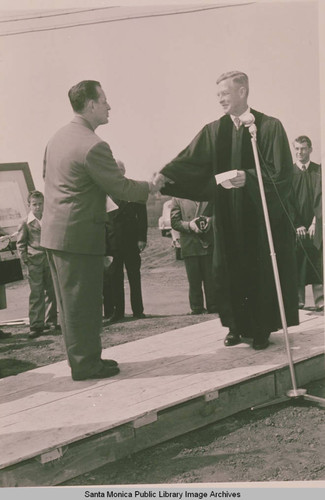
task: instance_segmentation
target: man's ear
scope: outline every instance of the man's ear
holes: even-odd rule
[[[94,100],[90,99],[89,99],[86,104],[84,108],[83,112],[92,112],[94,108]]]
[[[243,98],[247,96],[247,91],[245,87],[243,86],[239,88],[239,93],[241,98]]]

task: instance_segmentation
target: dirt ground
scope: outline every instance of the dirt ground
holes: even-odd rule
[[[227,482],[276,481],[314,481],[325,480],[325,409],[303,401],[291,401],[287,403],[253,411],[247,410],[217,423],[166,442],[132,456],[70,480],[64,485],[100,485]],[[190,316],[187,291],[188,287],[183,261],[176,261],[170,238],[162,238],[158,230],[150,227],[148,248],[143,252],[142,265],[143,294],[146,318],[135,320],[131,317],[127,293],[127,316],[125,321],[108,326],[107,321],[103,321],[102,343],[104,348],[154,335],[196,323],[215,319],[217,315]],[[64,348],[61,335],[47,335],[28,341],[28,325],[0,326],[3,330],[12,332],[12,338],[0,340],[0,369],[2,378],[65,359]],[[28,316],[28,285],[25,281],[7,286],[7,309],[0,312],[0,322],[5,323]],[[325,378],[306,387],[309,394],[325,397]],[[312,300],[309,293],[307,306],[312,307]]]

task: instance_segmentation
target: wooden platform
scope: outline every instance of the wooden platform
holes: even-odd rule
[[[210,321],[106,349],[103,357],[117,359],[122,372],[115,378],[97,381],[72,382],[67,362],[60,362],[0,380],[0,455],[0,486],[29,486],[54,485],[145,448],[216,421],[242,410],[283,395],[292,388],[283,333],[279,332],[271,335],[271,346],[263,351],[254,351],[248,341],[228,349],[222,343],[227,330],[222,327],[219,320]],[[291,349],[294,361],[298,387],[324,376],[324,317],[302,312],[300,325],[289,329]]]

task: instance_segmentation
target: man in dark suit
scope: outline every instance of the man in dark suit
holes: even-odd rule
[[[104,278],[104,313],[106,317],[112,311],[111,322],[115,322],[124,318],[125,310],[124,275],[124,265],[126,269],[130,288],[131,309],[135,318],[145,318],[144,312],[141,287],[141,276],[140,272],[141,264],[141,259],[140,255],[146,246],[148,225],[147,220],[147,211],[146,204],[113,199],[118,206],[118,209],[109,213],[107,227],[107,241],[113,260],[106,272],[106,279]],[[125,174],[125,166],[119,159],[117,163],[123,175]]]
[[[324,307],[323,280],[322,223],[322,202],[321,169],[320,165],[310,161],[310,156],[312,152],[312,143],[309,137],[303,135],[296,138],[293,144],[297,160],[294,166],[294,173],[292,185],[292,200],[294,224],[296,229],[296,249],[298,272],[298,285],[299,307],[302,309],[305,305],[305,286],[311,284],[312,286],[315,306],[316,310],[322,311]]]
[[[137,181],[125,178],[118,167],[108,144],[95,134],[95,129],[100,125],[108,123],[108,116],[110,108],[99,82],[89,80],[78,83],[69,90],[69,97],[75,116],[71,123],[60,129],[49,142],[46,149],[44,163],[45,191],[45,201],[41,241],[42,246],[47,249],[57,298],[62,329],[73,380],[111,377],[119,372],[116,360],[101,360],[102,297],[105,244],[106,194],[121,199],[146,203],[148,193],[157,191],[157,185],[153,188],[152,183]]]

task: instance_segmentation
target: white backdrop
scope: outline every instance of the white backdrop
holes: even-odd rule
[[[313,160],[319,162],[321,157],[319,65],[318,42],[318,13],[317,2],[309,1],[268,2],[253,2],[249,4],[193,13],[138,19],[4,37],[0,37],[0,97],[1,101],[0,126],[0,162],[28,161],[37,189],[43,189],[42,172],[43,152],[49,137],[72,117],[67,91],[74,84],[83,79],[94,79],[100,81],[111,105],[110,124],[97,128],[97,133],[111,145],[114,155],[126,163],[128,177],[148,179],[187,144],[204,124],[219,117],[221,113],[217,100],[215,82],[220,73],[234,69],[244,70],[250,77],[250,106],[279,118],[285,126],[290,142],[298,135],[306,134],[311,137],[314,147]],[[50,1],[50,7],[64,7],[61,1]],[[32,8],[37,4],[31,0],[25,4]],[[107,5],[115,2],[98,2]],[[9,11],[12,18],[16,12]],[[65,2],[66,7],[74,3]]]

